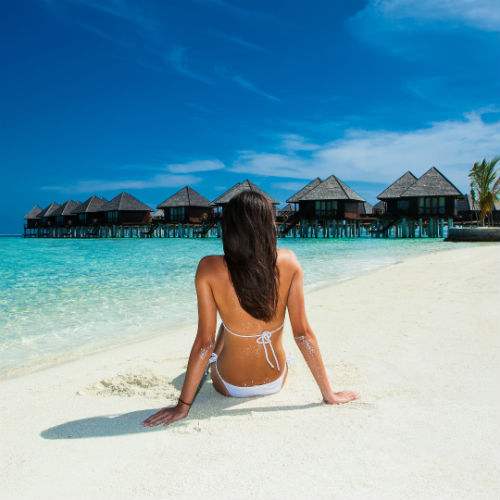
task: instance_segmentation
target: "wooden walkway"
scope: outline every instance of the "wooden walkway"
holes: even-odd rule
[[[278,238],[358,238],[362,237],[383,238],[445,238],[445,228],[453,227],[453,219],[441,219],[435,218],[419,219],[382,217],[377,219],[343,220],[309,220],[291,219],[276,224]],[[147,225],[109,225],[41,228],[31,229],[24,226],[24,238],[221,238],[220,220],[211,220],[200,224],[172,224],[155,222]]]

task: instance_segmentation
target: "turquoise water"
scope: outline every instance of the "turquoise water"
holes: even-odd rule
[[[196,297],[194,287],[194,275],[198,261],[203,255],[223,253],[220,240],[159,239],[45,240],[14,238],[0,238],[0,375],[6,375],[88,353],[115,344],[161,333],[175,334],[176,325],[196,322]],[[279,241],[279,246],[293,249],[302,263],[306,290],[334,281],[343,280],[416,255],[450,248],[450,244],[439,240],[384,240],[380,239],[314,240],[287,239]]]

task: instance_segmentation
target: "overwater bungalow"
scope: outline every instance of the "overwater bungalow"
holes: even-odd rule
[[[23,229],[24,231],[24,237],[37,237],[40,224],[41,220],[37,216],[43,211],[42,208],[36,205],[25,215],[24,219],[26,222]]]
[[[42,211],[42,208],[37,205],[36,206],[32,208],[29,213],[25,215],[24,220],[26,220],[26,223],[25,228],[28,229],[33,229],[37,228],[40,220],[38,216]]]
[[[78,217],[77,224],[81,226],[95,226],[104,223],[104,212],[101,212],[101,208],[109,201],[104,198],[93,195],[84,202],[73,209],[72,213]]]
[[[98,212],[104,214],[104,223],[108,225],[139,225],[148,224],[151,219],[151,213],[155,211],[143,203],[133,196],[126,192],[122,192],[110,201],[101,206]]]
[[[254,191],[259,193],[265,196],[271,203],[274,207],[276,214],[276,208],[279,202],[249,180],[246,180],[242,182],[235,185],[227,191],[214,200],[211,204],[213,206],[220,212],[221,212],[223,208],[229,201],[232,197],[244,191]]]
[[[77,222],[78,218],[73,212],[76,207],[82,203],[71,200],[68,200],[62,204],[54,211],[52,215],[55,219],[55,225],[58,227],[65,227],[70,226]]]
[[[381,193],[376,197],[384,203],[384,213],[388,215],[409,215],[409,199],[402,199],[401,196],[404,192],[418,180],[412,172],[408,171],[400,177]]]
[[[393,216],[407,216],[415,218],[426,217],[454,218],[455,210],[455,199],[463,197],[460,192],[436,167],[432,167],[418,179],[409,171],[405,174],[377,197],[385,202],[387,207],[386,215]]]
[[[55,203],[57,202],[52,202],[52,203],[40,212],[37,217],[40,219],[41,227],[49,227],[53,225],[53,220],[52,220],[54,212],[59,208],[59,204]]]
[[[333,174],[323,181],[317,177],[297,193],[287,200],[287,203],[293,203],[298,204],[297,216],[301,219],[310,220],[330,220],[334,219],[339,220],[356,220],[360,219],[361,213],[361,207],[366,201]]]
[[[55,235],[54,212],[59,208],[59,204],[53,202],[40,212],[37,216],[37,227],[36,234],[29,234],[29,236],[46,237],[50,237]]]
[[[365,205],[366,201],[333,174],[323,181],[318,176],[287,200],[287,203],[294,204],[296,208],[296,213],[285,222],[280,229],[280,235],[285,236],[291,231],[294,236],[298,234],[303,237],[317,236],[321,233],[322,237],[352,237],[359,236],[361,230],[360,221],[370,216],[365,212],[370,210],[371,205]]]
[[[415,233],[415,225],[418,220],[419,236],[423,235],[423,226],[427,226],[427,234],[432,237],[443,236],[444,219],[448,219],[448,226],[452,227],[455,214],[455,200],[463,196],[460,192],[436,167],[432,167],[418,179],[410,172],[406,173],[380,194],[377,198],[383,201],[386,205],[386,211],[382,224],[378,224],[376,234],[386,236],[389,229],[395,225],[401,228],[401,237],[413,237]]]
[[[164,214],[164,221],[168,223],[199,223],[210,218],[213,212],[213,208],[210,201],[189,186],[186,186],[158,205],[157,208],[163,210]]]

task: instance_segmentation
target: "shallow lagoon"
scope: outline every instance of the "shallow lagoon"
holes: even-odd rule
[[[196,322],[196,297],[194,287],[194,276],[199,259],[204,255],[222,253],[222,242],[217,239],[196,240],[188,239],[127,239],[71,240],[0,238],[0,347],[1,357],[0,374],[14,373],[19,369],[60,361],[123,342],[136,340],[163,332],[174,334],[176,325]],[[302,263],[306,290],[355,276],[420,254],[449,249],[451,244],[442,240],[418,239],[306,239],[279,239],[279,246],[293,249]]]

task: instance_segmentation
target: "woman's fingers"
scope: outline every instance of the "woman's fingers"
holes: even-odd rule
[[[147,419],[143,421],[142,425],[146,427],[151,427],[156,426],[161,424],[168,425],[187,416],[187,412],[184,410],[177,407],[171,408],[165,408],[151,416]]]
[[[151,416],[143,422],[143,425],[148,426],[154,426],[158,425],[164,421],[166,417],[168,417],[169,413],[165,410],[167,409],[163,409]]]

